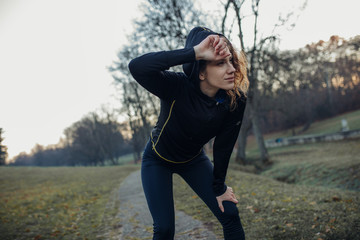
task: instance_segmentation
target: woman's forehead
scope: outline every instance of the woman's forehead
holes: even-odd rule
[[[207,64],[216,64],[223,61],[231,61],[232,59],[232,55],[230,52],[230,55],[222,59],[210,61],[207,61]]]

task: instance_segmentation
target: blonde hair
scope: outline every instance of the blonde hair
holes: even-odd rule
[[[237,108],[237,103],[236,99],[242,95],[245,97],[249,87],[249,81],[247,75],[247,60],[244,52],[242,50],[238,53],[230,42],[226,39],[227,44],[231,54],[232,54],[232,60],[233,66],[236,70],[235,71],[235,77],[234,88],[226,91],[227,93],[230,97],[230,110],[233,111]]]

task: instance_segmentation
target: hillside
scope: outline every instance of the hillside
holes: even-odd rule
[[[268,148],[269,155],[273,163],[269,168],[260,173],[265,176],[289,183],[333,187],[359,191],[360,189],[360,137],[348,140],[329,142],[321,142],[317,143]],[[313,123],[309,129],[303,133],[305,135],[329,133],[341,130],[341,119],[346,119],[351,130],[360,129],[360,110],[356,111],[340,115],[336,117]],[[248,137],[247,156],[251,159],[257,159],[259,155],[254,136]],[[263,137],[266,139],[291,136],[291,130],[269,134]],[[232,162],[232,166],[242,169],[248,170],[250,167],[240,167],[236,164]],[[299,131],[302,127],[298,127],[295,131]]]
[[[348,113],[341,114],[337,116],[312,123],[310,127],[305,131],[298,135],[300,136],[302,135],[323,134],[332,133],[337,132],[341,130],[341,120],[346,119],[348,123],[349,129],[350,130],[360,129],[360,110],[356,110]],[[289,129],[264,135],[265,140],[269,139],[273,139],[293,136],[293,131],[298,134],[302,130],[303,126],[299,126],[293,129]],[[250,152],[256,150],[256,143],[254,137],[249,137],[248,141],[247,148]]]

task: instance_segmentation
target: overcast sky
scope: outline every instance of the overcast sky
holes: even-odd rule
[[[118,0],[0,0],[0,126],[5,131],[4,136],[10,158],[23,151],[29,152],[35,144],[47,145],[57,143],[62,135],[64,129],[80,119],[86,114],[99,108],[104,104],[115,108],[118,104],[114,97],[116,89],[112,85],[113,79],[106,69],[115,58],[117,50],[126,42],[125,35],[132,31],[131,19],[141,15],[137,5],[145,0],[122,1]],[[282,49],[294,49],[319,40],[328,40],[331,35],[337,35],[347,38],[360,34],[358,23],[358,9],[360,9],[360,0],[308,0],[308,6],[300,17],[295,28],[290,32],[282,33]],[[285,2],[289,5],[289,0],[264,0],[264,16],[273,17],[275,10],[281,9]],[[203,1],[202,6],[206,7],[208,1]]]

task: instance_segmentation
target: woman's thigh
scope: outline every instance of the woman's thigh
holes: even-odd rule
[[[237,214],[237,209],[235,203],[229,202],[223,202],[225,210],[225,214],[221,212],[217,201],[216,196],[213,191],[213,165],[207,157],[206,155],[200,157],[203,158],[185,169],[181,169],[178,173],[189,185],[195,192],[205,203],[219,220],[229,214],[226,213]]]
[[[213,179],[213,166],[209,159],[205,156],[202,156],[201,159],[190,165],[186,168],[182,168],[181,170],[177,172],[189,185],[196,193],[208,206],[211,210],[217,211],[218,207],[216,197],[213,191],[212,185]]]
[[[146,154],[145,151],[143,158],[141,170],[142,183],[149,209],[153,218],[154,224],[156,226],[161,226],[165,225],[170,226],[174,225],[174,209],[173,196],[172,175],[172,171],[151,154]]]

